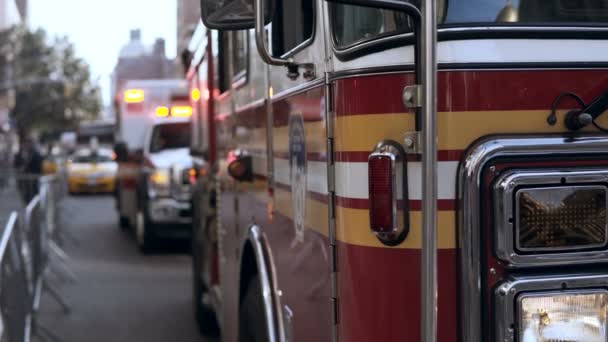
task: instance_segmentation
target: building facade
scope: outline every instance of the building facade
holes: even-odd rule
[[[2,51],[2,47],[7,42],[0,42],[0,168],[8,167],[11,159],[12,146],[15,137],[11,127],[9,114],[14,101],[14,93],[12,90],[12,74],[9,68],[11,57],[7,51]],[[0,35],[3,39],[12,39],[4,33],[13,26],[27,23],[28,5],[28,0],[0,0]]]
[[[173,78],[175,74],[175,64],[172,59],[167,59],[164,39],[158,38],[152,46],[147,46],[143,44],[141,36],[141,30],[137,29],[130,32],[130,39],[128,43],[124,45],[119,54],[118,60],[112,75],[111,93],[115,100],[120,94],[122,87],[126,80],[139,79],[160,79]]]
[[[178,56],[177,61],[181,58],[188,58],[188,56],[184,56],[184,54],[188,54],[187,49],[191,38],[200,20],[200,0],[178,0],[177,3],[177,47],[176,56]]]

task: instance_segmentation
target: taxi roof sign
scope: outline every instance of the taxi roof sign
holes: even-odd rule
[[[140,103],[144,101],[144,90],[140,89],[129,89],[124,92],[124,101],[127,103]]]

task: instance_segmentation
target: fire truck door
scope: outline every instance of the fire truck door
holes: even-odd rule
[[[274,17],[270,34],[273,47],[271,51],[264,47],[270,58],[261,57],[269,64],[282,64],[280,56],[288,56],[299,66],[270,65],[271,109],[272,120],[269,126],[271,147],[272,203],[273,215],[262,227],[270,248],[276,272],[277,287],[281,294],[280,301],[284,332],[287,340],[330,341],[332,336],[331,277],[330,273],[331,255],[328,221],[328,204],[327,163],[328,159],[327,140],[325,69],[325,41],[323,20],[315,20],[322,17],[323,1],[275,1],[275,10],[278,14]],[[258,43],[267,40],[258,38]]]

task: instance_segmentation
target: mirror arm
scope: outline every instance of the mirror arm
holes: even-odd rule
[[[414,21],[413,33],[415,38],[414,55],[414,85],[422,85],[424,70],[422,60],[422,55],[423,39],[421,27],[422,14],[419,8],[409,2],[405,2],[402,0],[326,0],[329,2],[373,8],[377,8],[386,10],[390,10],[403,13],[411,17]],[[422,129],[422,109],[420,106],[416,106],[415,113],[415,130],[420,132]]]
[[[264,62],[270,65],[289,66],[294,65],[293,59],[276,58],[272,56],[268,50],[266,42],[266,34],[264,22],[265,22],[265,17],[264,0],[254,0],[255,22],[255,36],[258,53]]]

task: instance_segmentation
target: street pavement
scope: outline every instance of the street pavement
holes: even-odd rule
[[[48,294],[44,294],[39,323],[60,337],[62,342],[132,342],[136,341],[157,342],[207,342],[199,336],[193,319],[191,300],[190,258],[187,254],[187,243],[173,243],[150,255],[143,255],[138,251],[132,232],[118,229],[113,199],[109,196],[77,196],[66,199],[63,221],[67,230],[73,239],[65,244],[65,249],[71,258],[70,264],[79,279],[75,284],[61,284],[60,292],[72,306],[72,311],[66,314]]]

